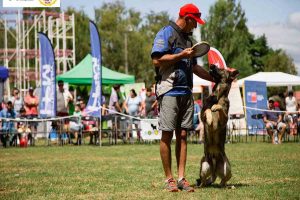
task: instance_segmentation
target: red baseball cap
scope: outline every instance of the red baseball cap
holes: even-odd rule
[[[193,4],[188,4],[184,5],[184,6],[180,8],[179,16],[184,17],[184,16],[188,16],[194,19],[200,24],[205,24],[205,22],[202,18],[201,20],[201,13],[198,8],[198,7]]]

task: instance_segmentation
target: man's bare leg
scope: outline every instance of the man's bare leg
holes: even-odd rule
[[[177,163],[178,179],[184,178],[186,162],[187,154],[187,131],[183,129],[176,129],[175,134],[176,132],[176,159]]]
[[[165,174],[167,179],[169,179],[173,177],[171,167],[171,142],[173,135],[173,131],[162,131],[162,137],[160,143],[160,153],[163,166]]]

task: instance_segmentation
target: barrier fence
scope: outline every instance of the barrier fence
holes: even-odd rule
[[[72,116],[49,118],[32,118],[34,119],[22,118],[9,119],[7,118],[0,118],[1,121],[9,127],[0,131],[1,140],[2,146],[19,146],[34,145],[37,139],[44,139],[44,144],[49,145],[56,144],[60,145],[73,144],[77,145],[86,144],[95,144],[101,146],[104,138],[109,145],[115,145],[119,143],[127,143],[142,142],[146,143],[159,140],[161,137],[161,133],[158,129],[158,118],[150,119],[130,116],[123,113],[115,112],[108,109],[102,108],[114,113],[109,115],[103,116],[101,120],[97,118],[89,116]],[[251,127],[251,129],[242,126],[241,123],[245,119],[243,115],[231,115],[227,125],[227,143],[261,141],[265,142],[270,140],[266,132],[265,127]],[[200,142],[200,134],[192,130],[189,135],[189,141],[194,142]],[[284,137],[284,141],[299,141],[299,130],[296,135],[290,136],[286,133]],[[262,108],[258,110],[264,111]]]

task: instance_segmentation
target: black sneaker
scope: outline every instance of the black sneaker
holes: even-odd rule
[[[165,183],[165,190],[169,191],[170,192],[178,192],[178,188],[176,182],[177,181],[173,179],[175,178],[172,178],[168,179]]]
[[[194,192],[194,188],[190,186],[190,185],[186,179],[184,178],[180,180],[177,185],[178,189],[183,190],[181,191]]]

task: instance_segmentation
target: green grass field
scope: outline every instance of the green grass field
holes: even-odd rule
[[[196,189],[195,193],[180,192],[176,193],[170,193],[163,190],[164,175],[160,159],[158,143],[154,144],[144,144],[105,146],[76,146],[68,145],[63,147],[57,146],[40,146],[25,148],[14,148],[0,149],[0,199],[131,199],[250,199],[300,199],[300,143],[291,142],[276,146],[266,142],[251,142],[245,143],[226,144],[226,150],[232,166],[233,178],[227,183],[232,187],[224,188],[219,188],[217,184],[207,188]],[[193,184],[198,177],[200,159],[203,154],[203,145],[188,144],[188,156],[186,172],[186,178]],[[174,145],[172,145],[173,168],[175,173]]]

